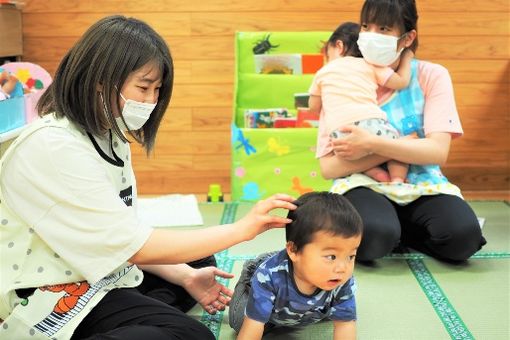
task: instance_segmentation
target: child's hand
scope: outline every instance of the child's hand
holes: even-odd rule
[[[352,161],[368,156],[373,153],[370,146],[376,136],[370,133],[366,130],[353,125],[348,125],[340,128],[339,131],[345,133],[345,136],[341,138],[332,139],[331,142],[332,149],[335,155],[344,159]]]
[[[258,201],[248,214],[233,224],[237,227],[236,228],[240,228],[243,235],[243,240],[250,240],[259,234],[273,228],[281,228],[292,221],[290,219],[283,217],[268,214],[269,212],[277,208],[281,208],[290,210],[294,210],[296,206],[290,202],[296,199],[286,194],[276,194],[266,199]]]
[[[413,59],[415,55],[413,51],[411,49],[407,48],[406,47],[402,53],[402,57],[407,59],[409,60]]]

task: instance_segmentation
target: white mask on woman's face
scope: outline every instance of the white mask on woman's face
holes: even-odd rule
[[[371,32],[360,32],[357,44],[366,62],[379,66],[387,66],[393,64],[399,57],[403,49],[403,48],[397,51],[398,40],[407,33],[399,37]]]
[[[155,107],[156,107],[157,103],[152,104],[148,103],[138,102],[130,99],[126,99],[119,91],[121,98],[125,101],[124,106],[122,111],[122,115],[127,125],[127,130],[138,130],[146,123]],[[123,123],[121,116],[116,119],[119,128],[124,129],[126,128]]]

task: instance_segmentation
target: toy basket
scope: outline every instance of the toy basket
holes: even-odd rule
[[[40,66],[36,64],[28,62],[12,62],[0,66],[0,67],[14,74],[22,84],[24,89],[30,91],[24,94],[24,109],[25,121],[29,123],[38,117],[36,107],[38,101],[46,89],[51,84],[52,79],[48,72]]]
[[[20,127],[24,125],[26,121],[25,112],[25,101],[23,96],[21,97],[14,97],[4,100],[0,101],[0,134]]]

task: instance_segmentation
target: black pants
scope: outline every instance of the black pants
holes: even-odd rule
[[[200,340],[215,339],[210,330],[200,322],[185,314],[190,309],[197,303],[182,287],[170,283],[144,271],[144,279],[141,285],[135,288],[119,289],[112,290],[101,300],[80,324],[73,335],[72,340],[84,339],[133,340],[144,340],[175,339],[186,340],[193,339]],[[216,265],[215,258],[212,256],[201,260],[189,263],[192,267],[199,268]]]
[[[457,262],[465,261],[485,244],[478,221],[474,212],[466,202],[457,196],[443,194],[439,195],[423,196],[407,205],[401,206],[389,200],[384,196],[369,189],[360,187],[343,194],[354,206],[360,214],[364,224],[363,238],[357,253],[357,259],[361,261],[369,261],[380,258],[389,253],[398,245],[410,247],[439,259],[448,261]]]

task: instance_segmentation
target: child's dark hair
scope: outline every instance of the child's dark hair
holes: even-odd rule
[[[314,233],[321,231],[348,238],[361,235],[362,231],[362,221],[360,216],[350,202],[343,196],[339,194],[327,192],[312,192],[304,194],[293,203],[297,205],[297,209],[288,212],[288,217],[294,221],[286,226],[286,242],[293,242],[296,252],[300,251],[306,244],[312,242]]]
[[[171,97],[173,85],[173,63],[170,52],[163,38],[148,25],[137,19],[116,15],[103,18],[91,26],[63,58],[55,74],[53,82],[44,93],[37,106],[40,115],[56,112],[57,117],[65,117],[86,131],[96,135],[102,135],[111,127],[121,140],[128,141],[119,128],[112,113],[112,107],[119,113],[119,92],[129,75],[151,62],[160,69],[162,80],[157,105],[142,128],[136,131],[129,131],[130,135],[142,145],[148,153],[154,145],[156,134]],[[104,100],[102,103],[101,94]]]
[[[361,12],[360,19],[360,24],[377,24],[378,26],[397,27],[403,34],[412,30],[417,30],[418,15],[415,0],[366,0],[363,5]],[[416,52],[418,45],[418,37],[416,36],[410,48],[413,52]]]
[[[360,25],[356,23],[352,22],[345,22],[336,28],[328,40],[326,44],[326,50],[330,46],[334,46],[338,40],[342,41],[344,49],[342,54],[343,56],[362,57],[362,55],[358,47],[357,42],[360,29]]]

